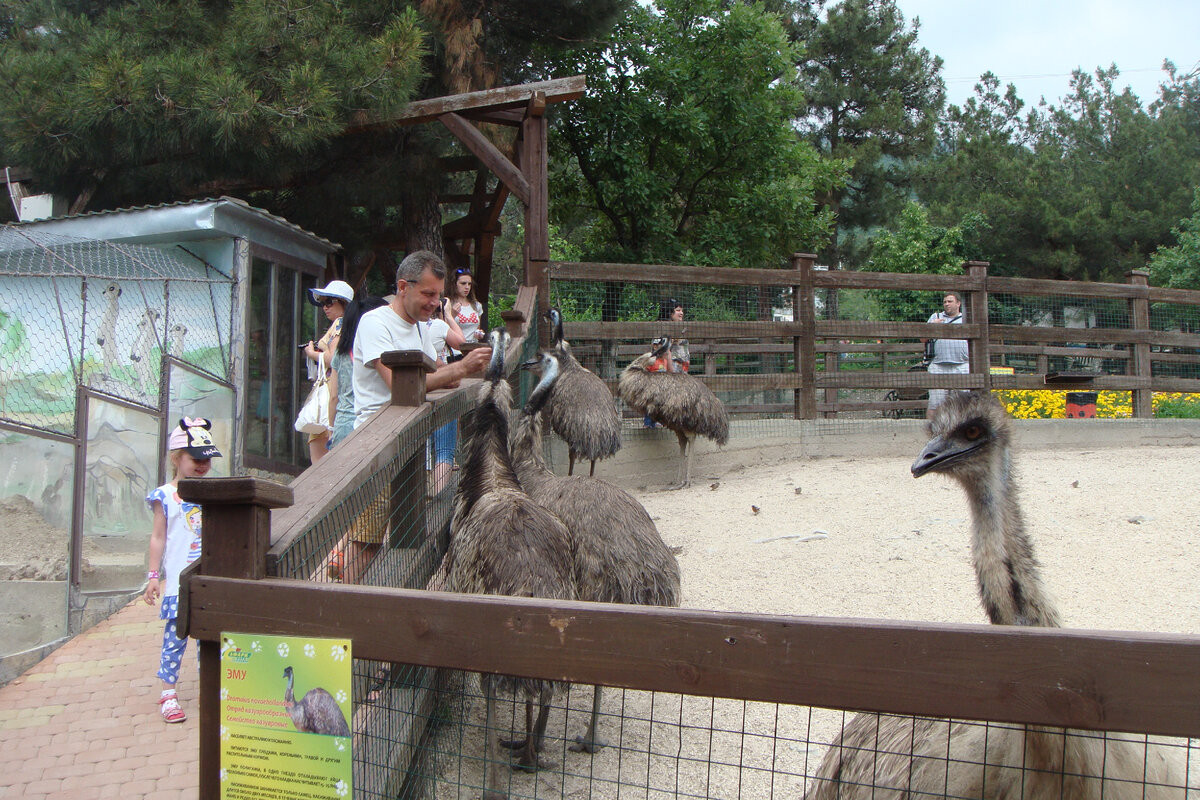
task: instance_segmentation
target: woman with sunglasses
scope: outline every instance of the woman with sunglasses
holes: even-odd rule
[[[454,271],[453,282],[447,293],[450,298],[452,312],[467,342],[482,341],[486,336],[486,332],[480,329],[483,308],[475,297],[473,276],[469,268],[461,268]]]
[[[312,304],[322,308],[326,317],[332,324],[318,342],[309,341],[304,347],[305,356],[316,365],[317,374],[329,378],[333,353],[338,343],[341,330],[342,321],[347,305],[354,297],[354,290],[344,281],[334,280],[322,288],[309,289],[309,299]],[[314,464],[327,453],[331,430],[316,434],[309,434],[308,441],[311,462]]]

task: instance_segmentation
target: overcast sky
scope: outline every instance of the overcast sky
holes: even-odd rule
[[[1078,67],[1090,72],[1115,62],[1121,73],[1116,87],[1130,86],[1146,106],[1157,96],[1163,58],[1170,58],[1182,72],[1200,68],[1200,0],[991,0],[896,0],[907,21],[920,17],[919,43],[944,61],[942,76],[946,82],[948,103],[960,104],[973,95],[978,76],[989,69],[1000,78],[1002,87],[1012,82],[1029,109],[1043,96],[1052,104],[1069,92],[1070,72]]]

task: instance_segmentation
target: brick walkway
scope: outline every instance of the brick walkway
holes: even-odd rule
[[[156,676],[162,627],[157,608],[138,600],[76,638],[0,690],[0,797],[28,800],[109,798],[170,800],[197,799],[198,714],[194,640],[190,641],[179,686],[180,699],[189,716],[183,724],[166,725],[159,715],[156,702],[162,685]]]

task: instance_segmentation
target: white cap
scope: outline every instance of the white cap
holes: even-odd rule
[[[310,300],[313,304],[318,306],[322,304],[322,298],[326,297],[339,299],[346,303],[350,302],[354,297],[354,291],[348,283],[340,280],[334,280],[323,288],[314,288],[309,290]]]

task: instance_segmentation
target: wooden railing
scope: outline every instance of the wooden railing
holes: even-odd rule
[[[838,390],[886,390],[901,385],[926,389],[1025,389],[1068,386],[1133,391],[1133,416],[1150,417],[1152,391],[1200,392],[1200,379],[1153,374],[1152,361],[1200,365],[1200,333],[1154,330],[1150,325],[1150,303],[1169,303],[1200,308],[1200,292],[1149,287],[1146,272],[1131,271],[1128,284],[1074,282],[988,276],[986,262],[967,262],[963,275],[916,275],[815,269],[815,256],[800,253],[792,258],[793,270],[734,269],[660,265],[549,262],[548,280],[787,288],[792,297],[792,321],[566,322],[563,331],[583,360],[592,357],[597,371],[615,387],[617,361],[646,350],[644,342],[663,334],[690,338],[693,353],[703,360],[703,370],[692,370],[715,391],[792,390],[791,414],[798,418],[835,415],[841,411],[921,407],[924,401],[838,401]],[[946,335],[942,325],[908,321],[819,319],[817,292],[833,293],[849,289],[960,292],[964,298],[965,324],[955,327],[954,337],[969,341],[970,373],[962,376],[888,372],[887,355],[897,354],[892,363],[920,353],[919,340]],[[1124,328],[1083,328],[991,324],[988,317],[989,294],[1064,296],[1125,301],[1130,325]],[[1102,357],[1127,364],[1124,374],[1067,375],[1050,369],[1051,358],[1080,357],[1081,349],[1063,343],[1105,348]],[[718,358],[750,352],[791,356],[790,371],[730,375],[718,373]],[[1026,374],[992,375],[993,358],[1023,355],[1035,359],[1038,371]],[[846,370],[845,354],[880,354],[880,371]],[[731,412],[784,411],[783,406],[732,406]],[[637,339],[643,344],[621,345]]]

